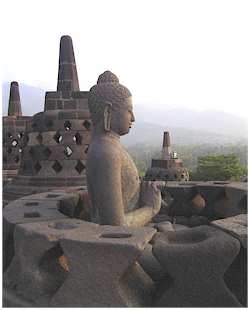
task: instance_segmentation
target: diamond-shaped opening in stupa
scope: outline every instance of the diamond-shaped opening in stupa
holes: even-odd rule
[[[77,164],[75,167],[76,170],[80,175],[85,168],[85,165],[79,160],[78,159]]]
[[[86,147],[84,151],[85,154],[87,154],[89,147],[89,145],[86,145]]]
[[[73,139],[76,143],[77,145],[81,145],[82,143],[82,137],[79,133],[78,131],[74,136]]]
[[[54,139],[58,144],[61,143],[63,138],[60,132],[58,131],[57,131],[53,138],[54,138]]]
[[[39,144],[42,144],[43,140],[43,137],[41,133],[40,132],[36,138]]]
[[[12,144],[13,147],[16,147],[18,143],[19,142],[15,139],[14,139],[11,144]]]
[[[37,161],[35,165],[34,166],[35,171],[38,173],[41,169],[42,168],[39,162]]]
[[[46,157],[47,160],[50,156],[52,152],[48,147],[46,147],[43,152],[43,153]]]
[[[68,146],[67,145],[64,151],[64,154],[69,158],[73,153],[72,149]]]
[[[61,164],[56,160],[52,166],[53,170],[57,173],[59,173],[63,168]]]
[[[91,122],[87,120],[84,120],[83,125],[87,130],[89,130],[91,126]]]
[[[72,125],[70,121],[65,121],[64,126],[65,130],[68,131],[71,129]]]

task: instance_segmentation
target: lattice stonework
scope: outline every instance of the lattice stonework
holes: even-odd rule
[[[4,190],[4,201],[16,199],[24,195],[31,193],[47,191],[53,188],[58,188],[68,186],[81,186],[86,185],[86,180],[85,165],[87,153],[87,148],[91,141],[91,131],[92,127],[88,105],[88,91],[80,91],[79,86],[76,67],[71,39],[67,36],[62,38],[60,46],[59,65],[57,87],[57,91],[51,92],[46,92],[45,97],[44,111],[38,113],[33,116],[27,127],[23,145],[18,144],[20,139],[9,129],[9,136],[5,135],[5,141],[15,139],[18,143],[12,142],[16,145],[8,145],[4,158],[5,161],[15,151],[13,159],[17,160],[14,156],[18,155],[20,168],[17,176],[12,184],[7,184]],[[19,131],[18,134],[22,135]]]
[[[27,133],[28,137],[25,150],[23,155],[25,163],[26,170],[25,174],[29,174],[41,177],[46,176],[48,181],[56,176],[59,183],[58,176],[62,176],[62,182],[64,185],[66,179],[70,178],[85,177],[85,164],[87,153],[91,138],[91,126],[90,116],[87,103],[87,92],[53,92],[46,94],[45,112],[36,114],[33,118],[31,123],[27,129]],[[64,97],[70,97],[72,101],[74,99],[80,110],[46,110],[47,102],[51,107],[51,103],[54,99],[55,107],[59,99],[62,104]],[[30,164],[33,168],[29,168]],[[47,127],[49,123],[50,128]]]
[[[3,170],[14,170],[18,169],[21,159],[21,155],[23,147],[26,143],[27,137],[25,133],[26,123],[29,121],[30,117],[21,117],[23,116],[17,117],[7,116],[3,118]]]

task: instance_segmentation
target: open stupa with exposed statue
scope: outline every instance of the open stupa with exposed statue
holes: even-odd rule
[[[150,167],[146,172],[145,177],[146,180],[155,180],[176,181],[189,181],[189,174],[187,169],[183,166],[183,162],[178,156],[177,152],[171,150],[170,135],[168,131],[165,131],[163,138],[162,155],[161,159],[152,159],[151,169]]]
[[[47,92],[45,100],[45,110],[33,116],[25,131],[28,138],[22,152],[21,165],[17,176],[4,188],[3,233],[3,307],[204,307],[247,307],[247,183],[223,181],[195,182],[179,180],[140,180],[135,164],[120,142],[120,136],[128,134],[135,120],[133,109],[132,94],[113,72],[107,71],[101,74],[89,92],[79,91],[71,38],[65,35],[61,39],[58,84],[57,92]],[[175,160],[163,157],[162,161]],[[169,148],[168,142],[162,146]]]

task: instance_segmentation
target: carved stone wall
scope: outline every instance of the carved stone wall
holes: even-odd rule
[[[12,181],[4,187],[3,195],[4,205],[11,201],[30,194],[48,191],[54,189],[68,186],[72,187],[86,184],[85,164],[86,156],[91,138],[91,124],[90,115],[88,107],[88,91],[79,91],[79,86],[72,42],[71,38],[67,36],[62,36],[60,44],[59,64],[58,77],[58,90],[55,92],[46,92],[45,99],[44,112],[39,112],[33,116],[26,129],[25,142],[22,148],[22,157],[18,174]]]
[[[87,187],[82,187],[71,190],[58,190],[24,197],[9,204],[3,211],[4,245],[4,305],[13,307],[49,307],[53,306],[88,307],[160,307],[241,307],[247,305],[247,215],[238,210],[239,215],[220,220],[213,221],[208,225],[198,225],[199,227],[190,228],[186,226],[167,223],[151,223],[146,227],[136,229],[114,226],[99,225],[88,222],[84,216],[79,216],[83,210],[88,212]],[[199,184],[205,198],[217,202],[219,190],[224,190],[234,201],[235,211],[242,198],[242,184],[235,183],[229,188],[224,185],[208,184],[205,189],[203,184]],[[174,191],[181,193],[176,183],[172,181],[171,194],[175,196]]]
[[[54,188],[69,186],[78,186],[86,184],[85,165],[86,156],[91,138],[91,123],[87,100],[88,92],[72,91],[62,91],[60,92],[50,92],[46,93],[45,108],[45,112],[41,112],[34,115],[27,127],[25,145],[23,146],[22,159],[18,174],[12,182],[4,187],[4,203],[31,193],[47,191]],[[59,105],[63,109],[58,109]]]
[[[3,116],[3,137],[3,183],[10,182],[11,180],[17,173],[20,165],[23,148],[26,141],[25,128],[26,130],[26,124],[30,121],[31,117],[29,116],[22,116],[22,111],[19,91],[19,87],[18,82],[14,81],[10,84],[9,104],[8,109],[8,116]]]
[[[22,116],[18,117],[12,116],[3,117],[3,170],[18,170],[21,160],[21,155],[23,151],[23,148],[26,142],[27,137],[25,133],[26,128],[26,124],[30,121],[31,117],[27,116]]]

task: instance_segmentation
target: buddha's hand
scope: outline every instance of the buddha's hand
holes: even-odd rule
[[[140,207],[149,206],[147,207],[152,207],[152,215],[155,216],[160,211],[162,198],[161,197],[161,189],[163,189],[165,185],[165,182],[149,181],[144,181],[141,183],[140,196]]]

